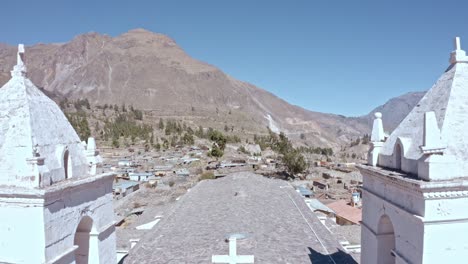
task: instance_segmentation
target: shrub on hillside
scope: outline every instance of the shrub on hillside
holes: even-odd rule
[[[206,172],[202,173],[199,177],[199,181],[206,180],[215,179],[215,176],[213,172]]]

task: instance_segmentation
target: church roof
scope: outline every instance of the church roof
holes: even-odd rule
[[[25,187],[36,187],[47,186],[68,177],[72,177],[71,172],[75,175],[87,175],[88,168],[84,148],[77,134],[55,102],[50,99],[39,90],[26,76],[26,68],[23,61],[24,49],[20,44],[18,55],[18,62],[12,73],[12,77],[0,90],[0,185],[9,185]],[[71,159],[64,161],[64,154]],[[70,166],[69,170],[65,173],[64,168]]]
[[[237,236],[237,255],[253,255],[256,263],[356,263],[351,256],[345,253],[334,234],[330,233],[306,204],[301,196],[285,181],[270,179],[248,172],[238,172],[219,179],[203,181],[198,184],[178,200],[172,212],[165,215],[157,225],[142,238],[130,252],[124,263],[211,263],[212,255],[226,255],[228,251],[227,239],[233,235]]]
[[[461,170],[457,176],[468,176],[468,166],[466,162],[468,159],[468,137],[466,137],[466,131],[468,131],[468,58],[463,50],[460,49],[459,39],[457,37],[455,51],[452,52],[450,60],[451,64],[438,80],[387,139],[380,153],[379,161],[379,165],[387,167],[394,168],[394,165],[385,156],[389,157],[397,155],[395,152],[397,143],[401,144],[404,159],[408,159],[407,165],[401,164],[403,170],[410,173],[418,174],[418,167],[416,161],[421,159],[425,155],[430,154],[428,150],[428,141],[432,135],[435,143],[431,148],[438,154],[443,154],[443,156],[453,158]],[[431,117],[436,117],[431,128],[430,123]],[[382,121],[385,122],[385,116]]]

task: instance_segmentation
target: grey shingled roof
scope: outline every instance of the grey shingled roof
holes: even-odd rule
[[[125,259],[125,263],[178,263],[211,263],[211,255],[226,255],[228,251],[228,244],[224,240],[229,234],[236,233],[246,234],[246,238],[237,241],[237,253],[241,255],[255,255],[255,263],[289,263],[293,264],[310,263],[356,263],[349,254],[344,253],[337,240],[320,222],[316,216],[311,211],[297,192],[285,181],[268,179],[248,172],[241,172],[232,174],[220,179],[201,182],[179,200],[173,213],[168,215],[131,250],[129,256]]]

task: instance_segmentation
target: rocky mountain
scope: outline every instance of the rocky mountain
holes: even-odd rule
[[[360,117],[367,122],[370,130],[374,119],[374,112],[381,112],[384,126],[384,130],[390,133],[395,129],[398,125],[408,114],[412,110],[425,94],[427,92],[410,92],[391,99],[384,104],[373,109],[367,116]]]
[[[50,94],[71,99],[87,98],[93,104],[127,104],[146,111],[154,118],[165,117],[173,117],[183,119],[196,125],[211,126],[219,129],[226,125],[235,127],[237,131],[247,133],[265,132],[268,125],[273,131],[283,131],[292,138],[298,138],[302,133],[310,144],[316,146],[337,146],[367,132],[367,123],[361,118],[350,118],[342,116],[309,111],[290,104],[269,92],[248,83],[237,80],[213,66],[192,58],[179,47],[174,40],[164,35],[141,29],[136,29],[115,37],[93,33],[79,35],[69,42],[60,44],[39,44],[26,47],[26,64],[28,68],[28,75],[34,83]],[[0,86],[9,79],[9,72],[15,63],[17,47],[0,44]]]

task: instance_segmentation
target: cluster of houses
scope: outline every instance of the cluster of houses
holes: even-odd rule
[[[122,159],[118,159],[118,154],[114,159],[108,158],[112,164],[108,164],[103,167],[118,174],[117,175],[113,188],[114,197],[119,198],[124,197],[129,194],[136,191],[140,188],[140,184],[147,184],[153,187],[157,186],[163,177],[168,176],[175,176],[186,177],[190,176],[190,171],[187,167],[196,162],[200,162],[203,152],[198,147],[180,148],[177,151],[169,152],[165,155],[155,157],[147,155],[135,155],[133,151],[129,151],[133,154]]]

